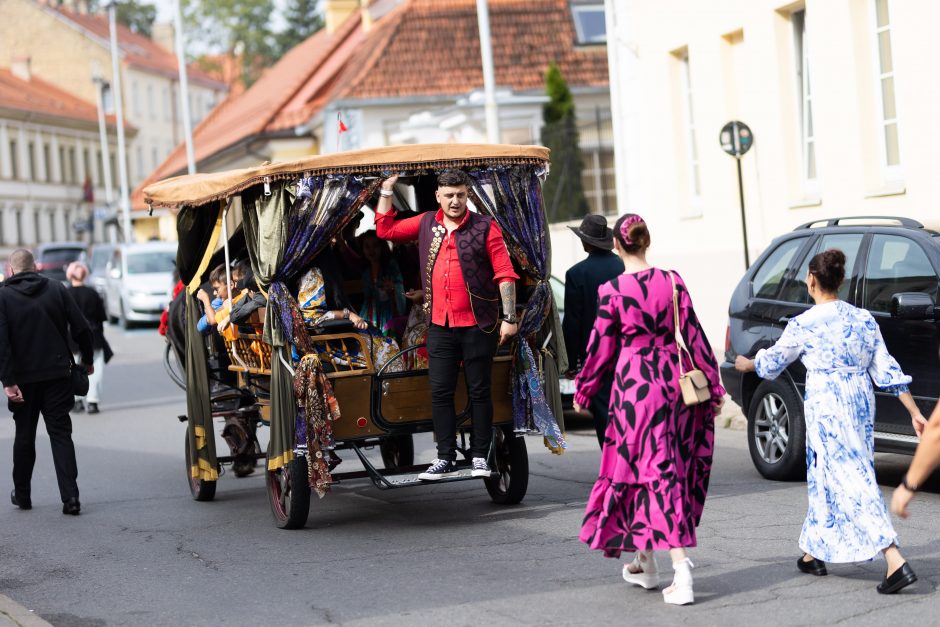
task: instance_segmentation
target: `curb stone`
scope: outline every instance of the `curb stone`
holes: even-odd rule
[[[0,627],[52,627],[52,625],[38,616],[32,611],[17,603],[8,597],[0,594]]]

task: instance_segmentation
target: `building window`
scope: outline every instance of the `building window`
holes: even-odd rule
[[[153,86],[148,84],[146,90],[147,103],[149,116],[152,119],[157,119],[155,103],[153,95]]]
[[[169,121],[171,118],[171,112],[169,90],[167,86],[162,86],[162,109],[163,107],[164,120]]]
[[[44,143],[42,147],[43,155],[44,176],[44,180],[48,182],[52,180],[51,158],[50,153],[50,148],[49,144]]]
[[[796,77],[800,131],[801,163],[801,176],[805,188],[813,187],[817,178],[813,116],[808,39],[806,35],[806,10],[801,10],[793,13],[791,17],[794,31]]]
[[[96,164],[98,164],[96,181],[96,185],[100,186],[104,186],[104,174],[103,172],[105,165],[104,161],[102,157],[102,152],[100,149],[96,151]]]
[[[682,104],[687,148],[686,157],[688,163],[689,189],[690,197],[694,200],[699,198],[701,193],[700,186],[699,161],[697,146],[693,106],[693,93],[692,89],[689,56],[686,51],[680,59],[681,98]]]
[[[601,44],[606,43],[606,21],[604,5],[599,2],[572,2],[571,9],[578,44],[584,45],[589,44]]]
[[[18,246],[24,244],[23,229],[23,218],[22,214],[23,210],[20,208],[14,208],[15,226],[15,240],[14,244]]]
[[[144,154],[143,147],[139,145],[136,150],[137,154],[136,156],[137,164],[137,178],[143,178],[143,173],[145,169],[144,160]]]
[[[159,164],[159,160],[158,149],[155,144],[151,149],[151,171],[156,170]]]
[[[90,181],[92,180],[92,173],[90,157],[90,152],[86,147],[83,151],[83,160],[85,175],[85,180]],[[82,181],[83,184],[86,181]]]
[[[36,171],[36,167],[35,144],[32,142],[28,142],[27,147],[27,159],[28,173],[27,180],[37,180]]]
[[[615,180],[614,154],[611,149],[603,147],[582,149],[583,160],[582,181],[582,186],[592,214],[615,215],[617,210]]]
[[[131,83],[131,93],[133,113],[135,118],[140,118],[140,105],[139,88],[138,83],[135,81]]]
[[[76,147],[70,147],[68,150],[68,164],[69,182],[74,184],[78,182],[77,167]]]
[[[19,162],[18,145],[16,140],[11,140],[9,145],[10,147],[10,164],[11,168],[10,170],[12,179],[18,179],[20,175],[18,166]],[[17,239],[17,244],[20,242]]]
[[[874,0],[876,49],[877,53],[877,63],[876,70],[880,97],[878,110],[879,116],[883,163],[888,168],[900,166],[900,158],[897,113],[895,99],[895,91],[888,0]]]

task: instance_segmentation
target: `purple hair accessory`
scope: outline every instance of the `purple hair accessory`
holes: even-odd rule
[[[635,224],[639,224],[644,222],[643,218],[639,215],[633,214],[625,219],[621,225],[620,232],[625,244],[629,246],[634,244],[629,235],[630,228]]]

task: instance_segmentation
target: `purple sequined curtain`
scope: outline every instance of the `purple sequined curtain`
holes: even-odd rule
[[[310,352],[309,339],[303,328],[303,323],[296,300],[287,286],[310,266],[315,258],[329,243],[332,237],[355,215],[381,182],[378,178],[367,184],[362,178],[349,176],[331,176],[327,175],[301,179],[298,183],[296,198],[289,212],[287,238],[282,264],[278,267],[269,290],[269,305],[280,323],[286,339],[302,355]]]
[[[552,296],[549,284],[548,229],[542,205],[542,195],[538,168],[531,166],[504,166],[470,171],[473,203],[480,211],[493,217],[502,229],[509,251],[524,271],[537,281],[525,307],[519,331],[521,337],[526,338],[543,327],[552,310]],[[517,353],[514,357],[514,374],[512,384],[514,429],[521,433],[536,431],[544,435],[550,447],[556,451],[567,447],[556,419],[545,399],[545,387],[540,375],[534,355],[524,339],[517,343]]]

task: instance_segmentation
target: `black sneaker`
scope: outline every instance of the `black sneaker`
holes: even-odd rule
[[[471,467],[472,467],[471,476],[475,478],[487,478],[491,476],[491,471],[485,458],[473,457]]]
[[[90,414],[95,414],[99,413],[99,409],[97,403],[91,402],[89,402],[87,408],[87,413]]]
[[[458,472],[455,462],[450,460],[435,459],[425,471],[418,475],[419,480],[433,481],[452,476]]]

